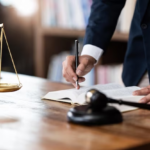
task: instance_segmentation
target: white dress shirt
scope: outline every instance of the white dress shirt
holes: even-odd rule
[[[94,59],[98,62],[99,59],[103,53],[103,50],[100,48],[96,46],[90,44],[86,44],[83,48],[81,55],[81,56],[84,55],[88,55],[94,58],[96,58]]]

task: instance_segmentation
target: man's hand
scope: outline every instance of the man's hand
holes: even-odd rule
[[[134,95],[144,95],[146,96],[139,101],[142,103],[146,103],[150,104],[150,85],[146,87],[141,89],[141,90],[134,91],[133,94]]]
[[[80,83],[85,81],[85,78],[83,76],[87,74],[89,72],[90,72],[96,62],[96,61],[93,57],[86,55],[82,55],[84,56],[79,56],[79,65],[76,71],[75,68],[75,56],[67,56],[65,61],[63,63],[63,69],[62,74],[63,72],[63,77],[67,80],[65,81],[72,83],[78,90],[80,87],[81,86],[76,87],[75,81],[76,83],[77,79],[77,74],[79,77],[79,78],[78,82]]]

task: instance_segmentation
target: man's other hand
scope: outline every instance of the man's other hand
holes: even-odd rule
[[[78,89],[80,88],[79,84],[77,88],[75,83],[77,80],[77,74],[79,78],[78,82],[80,83],[85,81],[85,78],[83,76],[90,72],[96,62],[96,61],[93,57],[86,55],[82,55],[84,56],[79,56],[79,65],[76,71],[75,68],[75,56],[67,56],[65,61],[64,61],[62,65],[63,65],[63,72],[62,70],[63,76],[66,80],[68,82],[72,83],[74,87],[75,87]]]
[[[141,89],[141,90],[134,91],[133,94],[134,95],[138,95],[136,96],[140,95],[140,96],[144,95],[145,97],[140,100],[141,103],[146,103],[150,104],[150,85],[146,87]]]

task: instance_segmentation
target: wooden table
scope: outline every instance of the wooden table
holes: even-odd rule
[[[59,83],[52,83],[44,79],[24,75],[20,75],[20,79],[24,87],[19,91],[11,93],[0,93],[0,150],[67,150],[83,150],[85,149],[90,150],[94,150],[129,149],[139,149],[144,150],[150,149],[150,111],[142,110],[138,110],[126,113],[123,114],[124,122],[119,124],[102,126],[95,126],[89,127],[72,124],[67,122],[66,113],[72,106],[68,104],[57,102],[42,100],[41,101],[41,97],[50,91],[72,88],[72,86]],[[2,76],[3,80],[7,80],[14,81],[16,77],[14,74],[8,73],[3,73]]]

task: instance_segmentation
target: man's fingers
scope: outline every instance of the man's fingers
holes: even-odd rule
[[[78,82],[80,83],[85,81],[85,78],[83,77],[79,77]]]
[[[133,95],[146,95],[150,93],[150,87],[145,87],[147,88],[144,88],[140,90],[138,90],[133,92]]]
[[[67,68],[67,63],[65,60],[63,63],[63,69],[62,74],[63,72],[63,77],[65,78],[67,82],[75,83],[76,79],[77,81],[77,76],[74,71],[71,67],[72,66],[68,66]]]
[[[69,76],[69,78],[72,78],[70,79],[76,81],[77,80],[77,76],[74,71],[71,67],[67,67],[66,70],[66,71]]]
[[[77,80],[77,75],[76,75],[71,67],[65,67],[65,61],[64,64],[63,72],[62,72],[64,77],[66,80],[66,81],[71,83],[76,87],[76,84],[75,84]],[[79,77],[78,82],[79,83],[86,81],[85,80],[85,78],[84,77]],[[78,89],[81,87],[79,86],[77,88]]]
[[[65,58],[67,59],[63,62],[62,66],[63,64],[63,77],[67,80],[65,81],[70,82],[76,87],[75,83],[77,80],[79,76],[78,84],[79,83],[86,81],[84,80],[86,79],[82,77],[89,72],[90,72],[90,71],[93,67],[96,61],[93,57],[86,55],[88,56],[84,55],[86,56],[79,56],[79,65],[77,70],[75,70],[75,56],[69,56]],[[77,89],[78,89],[81,87],[78,85]]]
[[[79,65],[76,71],[76,74],[81,77],[85,75],[89,72],[90,72],[92,68],[93,68],[96,61],[95,59],[90,56],[82,56],[82,60],[80,56],[79,61]]]
[[[77,69],[76,72],[77,75],[80,76],[84,76],[84,72],[86,68],[86,65],[84,64],[80,64]]]
[[[66,81],[72,83],[70,84],[74,84],[72,85],[77,89],[81,88],[80,87],[80,86],[79,84],[76,88],[76,83],[77,79],[75,78],[70,77],[70,76],[67,72],[66,74]],[[85,80],[85,78],[83,77],[79,77],[78,82],[79,83],[86,81]]]
[[[77,87],[76,88],[76,83],[73,83],[73,85],[76,89],[80,89],[80,86],[79,83]]]
[[[146,103],[150,104],[150,86],[148,86],[140,90],[138,90],[133,92],[133,95],[147,95],[138,102],[142,103]]]
[[[71,77],[70,76],[68,73],[68,72],[65,73],[67,74],[66,81],[71,83],[72,84],[76,82],[76,80],[75,80]]]
[[[85,78],[83,77],[79,77],[78,82],[79,83],[86,81],[85,80]],[[73,84],[73,85],[76,89],[80,89],[80,85],[78,84],[77,88],[76,86],[76,82],[71,84]]]
[[[84,76],[87,72],[86,73],[86,68],[90,65],[89,62],[90,62],[89,59],[79,59],[80,64],[79,65],[76,71],[76,74],[79,76]]]
[[[140,102],[141,103],[150,103],[150,94],[148,94],[148,95],[141,99]]]

